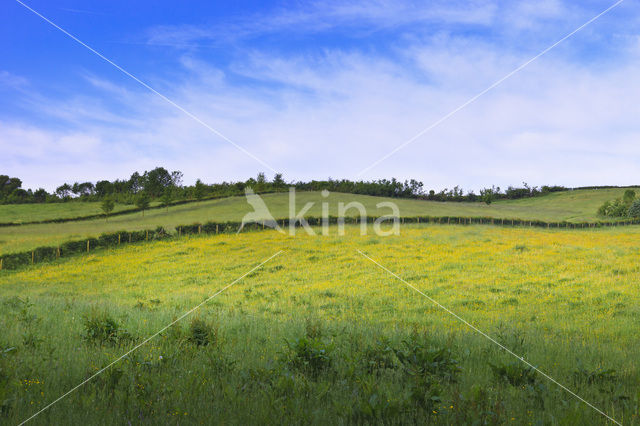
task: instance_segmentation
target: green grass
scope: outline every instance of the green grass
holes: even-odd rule
[[[32,424],[336,424],[359,423],[394,424],[606,424],[603,416],[516,360],[355,251],[359,249],[500,342],[623,424],[638,424],[639,384],[637,332],[639,309],[637,246],[639,227],[579,231],[465,226],[411,225],[393,237],[359,236],[357,227],[347,227],[347,237],[338,237],[334,226],[330,236],[286,236],[272,231],[186,238],[125,247],[13,272],[2,272],[0,296],[0,424],[17,424],[66,392],[152,334],[280,250],[285,251],[186,318],[37,417]]]
[[[391,201],[397,204],[402,216],[430,215],[435,216],[482,216],[502,218],[538,219],[548,221],[598,221],[596,213],[598,208],[604,201],[621,196],[625,189],[600,189],[562,192],[536,198],[496,202],[490,205],[479,203],[438,202],[402,199],[394,199],[350,194],[332,193],[326,200],[317,192],[303,192],[296,195],[297,212],[308,202],[315,202],[314,206],[308,211],[308,215],[321,216],[323,202],[329,203],[330,213],[337,216],[338,203],[357,201],[363,204],[370,215],[390,214],[389,208],[377,210],[376,205],[382,201]],[[32,249],[41,246],[54,246],[68,240],[79,239],[120,230],[138,230],[162,226],[171,231],[175,226],[205,221],[239,221],[252,208],[246,202],[244,197],[231,197],[173,206],[168,209],[156,209],[147,211],[144,216],[139,212],[113,217],[107,221],[101,219],[53,224],[39,224],[0,228],[0,254]],[[289,205],[288,192],[262,196],[275,218],[288,217]],[[38,210],[52,206],[71,206],[78,203],[19,206]],[[351,209],[346,214],[354,216],[358,214],[357,210]]]
[[[91,202],[71,201],[64,203],[47,203],[25,204],[12,204],[0,205],[0,223],[21,223],[86,216],[102,214],[101,202]],[[113,211],[114,213],[119,211],[136,208],[132,205],[116,204]]]

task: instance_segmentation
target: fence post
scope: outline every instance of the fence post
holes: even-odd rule
[[[118,234],[118,244],[122,243],[121,242],[121,234]]]
[[[90,240],[87,240],[87,245],[86,243],[87,248],[87,252],[91,251],[90,250]]]
[[[0,260],[0,270],[2,270],[3,259],[1,257]]]
[[[60,248],[58,245],[57,250],[57,258],[61,257],[60,256]]]
[[[129,233],[129,243],[131,243],[131,233]]]
[[[148,230],[146,230],[145,241],[148,241]]]
[[[201,234],[202,227],[200,224],[198,227],[198,234]]]
[[[218,229],[219,225],[217,223],[216,226],[216,234],[218,233],[219,227]]]

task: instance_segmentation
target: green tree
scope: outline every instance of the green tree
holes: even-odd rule
[[[161,198],[160,197],[161,204],[164,208],[165,207],[167,212],[168,212],[168,208],[171,203],[173,196],[172,197],[172,192],[170,188],[166,188]]]
[[[113,210],[115,206],[115,204],[114,200],[110,197],[107,197],[102,201],[101,208],[105,215],[106,221],[108,221],[108,216]]]
[[[195,198],[199,201],[204,197],[206,191],[207,185],[206,185],[199,179],[197,179],[194,190],[194,194]]]
[[[286,186],[286,182],[284,181],[282,173],[277,173],[274,177],[273,181],[273,185],[276,190],[279,189],[285,188]]]
[[[640,200],[635,200],[631,206],[628,211],[628,216],[632,217],[633,218],[640,218]]]
[[[634,190],[628,189],[624,192],[623,199],[623,201],[626,205],[631,206],[631,205],[634,201],[636,197],[636,193]]]
[[[142,215],[144,218],[144,213],[146,209],[148,209],[150,202],[149,195],[144,192],[142,192],[136,197],[135,204],[138,208],[142,210]]]
[[[488,205],[489,205],[493,202],[494,198],[494,190],[492,189],[487,188],[480,191],[481,199],[484,202]]]

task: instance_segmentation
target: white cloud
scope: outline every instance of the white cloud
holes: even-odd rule
[[[441,32],[434,35],[414,35],[394,44],[392,53],[323,48],[313,52],[274,53],[265,49],[249,51],[225,69],[212,65],[194,52],[179,57],[181,79],[161,82],[161,92],[292,179],[355,177],[358,172],[531,57],[530,49],[519,51],[501,40]],[[640,126],[637,122],[640,79],[636,72],[640,53],[634,38],[620,38],[621,53],[613,63],[593,66],[556,53],[547,55],[369,172],[367,178],[393,177],[422,179],[429,188],[451,187],[457,184],[476,189],[493,184],[503,186],[520,183],[581,185],[638,183]],[[0,121],[0,139],[7,171],[35,187],[50,182],[48,189],[65,181],[123,177],[158,165],[185,171],[185,182],[243,179],[265,168],[150,92],[128,89],[95,76],[86,77],[101,95],[72,96],[54,102],[36,94],[28,99],[34,110],[59,120],[56,129],[34,123]],[[357,5],[329,4],[322,13],[307,17],[284,14],[273,26],[298,25],[332,15],[332,22],[353,22],[368,13],[367,22],[387,21],[400,26],[404,19],[428,19],[428,15],[403,17],[402,6],[380,1],[367,10]],[[456,16],[448,16],[443,2],[428,12],[450,22],[472,22],[486,25],[501,16],[490,3],[480,3]],[[531,29],[532,19],[556,19],[566,8],[550,0],[542,8],[533,10],[528,2],[520,5],[523,10],[531,10],[527,23],[513,24]],[[194,33],[172,39],[184,43],[209,37],[209,32],[195,28]],[[250,83],[237,83],[238,76]]]

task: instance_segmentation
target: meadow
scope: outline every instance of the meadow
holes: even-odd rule
[[[391,201],[398,205],[401,215],[407,217],[417,215],[487,217],[552,221],[598,221],[597,209],[605,201],[621,197],[625,189],[578,190],[554,193],[539,197],[525,199],[497,201],[492,204],[460,202],[443,202],[377,197],[351,194],[333,193],[326,199],[317,192],[297,192],[296,201],[298,211],[308,202],[314,203],[307,216],[321,216],[323,201],[329,204],[330,214],[337,215],[338,203],[361,202],[370,215],[377,215],[376,203]],[[41,246],[56,246],[66,241],[98,236],[102,233],[125,230],[134,231],[162,226],[169,231],[173,231],[175,226],[198,222],[215,221],[238,221],[251,210],[244,197],[229,197],[149,210],[144,213],[138,212],[100,219],[48,224],[40,224],[0,227],[0,254],[29,250]],[[98,203],[67,202],[58,204],[0,205],[0,222],[25,221],[34,218],[51,219],[59,217],[75,217],[82,208],[94,215]],[[288,193],[263,194],[264,200],[275,218],[285,218],[289,216],[289,202]],[[357,209],[347,211],[347,216],[358,215]],[[383,209],[379,214],[389,214],[389,209]],[[119,209],[132,207],[118,205]]]
[[[197,236],[122,247],[15,271],[1,271],[0,280],[0,423],[16,425],[277,252],[283,252],[31,421],[35,424],[182,424],[239,423],[334,424],[365,423],[402,424],[605,424],[606,418],[498,347],[362,256],[359,249],[618,421],[637,425],[640,404],[637,333],[640,312],[638,227],[573,231],[479,226],[406,225],[397,237],[359,236],[357,227],[347,227],[347,236],[309,236],[302,233],[292,237],[269,231],[231,235]]]

